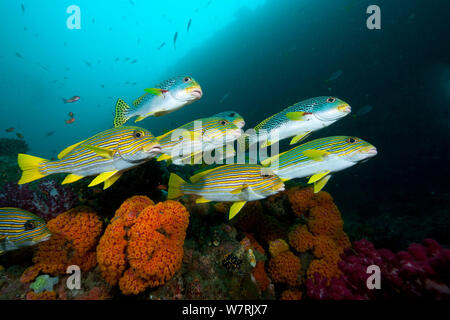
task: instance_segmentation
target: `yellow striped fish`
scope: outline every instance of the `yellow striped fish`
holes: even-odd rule
[[[284,181],[296,178],[310,177],[308,183],[314,183],[314,192],[317,193],[323,188],[330,178],[332,173],[346,169],[358,163],[366,161],[377,154],[377,149],[369,143],[357,137],[343,136],[335,136],[317,139],[300,145],[287,151],[261,161],[261,164],[266,167],[270,166],[274,173],[276,174]]]
[[[278,141],[287,138],[292,137],[290,144],[295,144],[307,137],[312,132],[328,126],[347,115],[351,112],[351,107],[345,102],[337,98],[328,96],[321,96],[304,100],[293,105],[266,119],[257,125],[254,129],[257,135],[249,137],[250,144],[258,142],[262,142],[262,147],[268,146]]]
[[[217,149],[228,143],[230,143],[237,139],[241,134],[241,129],[227,119],[223,117],[212,116],[212,117],[198,119],[181,126],[158,137],[157,138],[161,146],[162,155],[158,157],[158,161],[166,160],[170,160],[175,164],[182,164],[191,163],[193,157],[200,156],[205,152]],[[234,148],[228,148],[234,156]],[[199,162],[194,159],[195,163]],[[231,157],[231,154],[226,155]]]
[[[7,251],[10,251],[22,248],[22,247],[31,246],[50,239],[51,234],[46,225],[45,221],[41,218],[29,212],[18,208],[8,207],[2,207],[0,210],[0,255]]]
[[[27,183],[55,173],[70,173],[61,184],[72,183],[84,177],[98,175],[88,186],[93,186],[104,182],[104,190],[112,185],[121,175],[124,171],[143,163],[161,153],[161,148],[155,137],[148,130],[130,125],[106,130],[91,137],[68,147],[58,154],[58,161],[52,161],[24,154],[18,154],[18,163],[23,172],[19,184]]]
[[[217,201],[234,202],[229,211],[229,219],[231,219],[240,211],[247,201],[252,201],[262,199],[284,190],[284,184],[278,176],[273,174],[270,169],[254,164],[230,164],[221,166],[195,174],[190,178],[190,182],[187,182],[175,174],[170,175],[169,182],[168,199],[173,199],[181,196],[185,194],[190,194],[200,196],[196,201],[198,203],[203,203],[211,201]]]

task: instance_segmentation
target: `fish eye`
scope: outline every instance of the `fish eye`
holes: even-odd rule
[[[134,131],[133,134],[134,137],[137,138],[141,138],[143,135],[144,137],[144,133],[141,131]]]
[[[227,120],[221,120],[218,122],[222,125],[224,125],[228,124],[228,121]]]
[[[332,97],[329,97],[326,101],[330,103],[332,103],[336,101],[336,98]]]
[[[183,140],[183,136],[179,136],[179,140]]]
[[[188,82],[192,80],[191,79],[190,77],[185,77],[184,80],[184,82]]]
[[[350,137],[346,139],[346,143],[347,142],[352,144],[358,141],[358,139],[356,138]]]
[[[27,231],[28,230],[33,230],[35,228],[35,224],[31,221],[27,221],[24,225],[24,229]]]

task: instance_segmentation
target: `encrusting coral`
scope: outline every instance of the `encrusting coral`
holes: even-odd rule
[[[182,263],[185,234],[189,221],[189,213],[183,205],[176,201],[169,200],[155,205],[150,199],[144,196],[135,196],[126,200],[117,211],[101,239],[97,249],[97,258],[103,278],[112,285],[118,284],[123,294],[137,294],[143,291],[148,287],[160,286],[173,277],[180,268]]]
[[[47,241],[39,244],[36,252],[33,258],[34,265],[25,270],[21,278],[21,282],[29,282],[33,280],[38,276],[40,272],[56,275],[65,274],[66,270],[69,265],[78,265],[82,271],[88,271],[96,265],[95,247],[102,229],[102,223],[98,215],[91,208],[84,206],[80,206],[63,213],[49,221],[47,225],[52,234],[51,238]]]

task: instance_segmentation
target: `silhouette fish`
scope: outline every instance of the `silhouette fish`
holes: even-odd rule
[[[176,51],[176,43],[178,35],[178,32],[175,32],[173,40],[174,48]]]

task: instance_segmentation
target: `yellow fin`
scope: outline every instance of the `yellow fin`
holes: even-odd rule
[[[245,184],[229,192],[232,194],[237,194],[241,193],[244,189],[248,188],[248,186],[249,185]]]
[[[216,168],[211,169],[205,170],[195,174],[189,178],[192,183],[196,183],[197,182],[203,177]]]
[[[276,160],[281,155],[286,152],[282,152],[284,153],[278,154],[263,160],[260,162],[263,167],[267,167],[271,165],[270,164]]]
[[[162,161],[171,159],[172,157],[170,155],[166,154],[162,154],[155,160],[160,161]]]
[[[106,172],[100,174],[95,178],[92,181],[88,186],[91,187],[101,183],[113,176],[114,174],[118,172],[117,169],[116,171]]]
[[[331,175],[327,175],[318,181],[314,182],[314,193],[317,193],[322,190],[323,186],[324,187],[331,177]]]
[[[114,127],[117,127],[122,125],[128,121],[129,117],[130,107],[126,102],[119,98],[117,101],[115,110]]]
[[[143,116],[138,116],[135,121],[135,123],[143,120],[147,117]]]
[[[73,174],[68,174],[70,175],[67,175],[61,184],[66,184],[74,182],[79,180],[85,177],[83,176],[81,176]]]
[[[237,201],[239,202],[234,202],[232,206],[230,207],[229,214],[229,220],[231,220],[242,208],[246,203],[246,201]]]
[[[287,114],[286,112],[286,116],[289,120],[298,121],[302,121],[304,120],[303,117],[305,113],[306,112],[288,112]]]
[[[119,171],[112,176],[106,180],[104,181],[104,185],[103,190],[104,190],[108,188],[113,184],[121,177],[122,173],[122,172]]]
[[[282,181],[283,182],[289,181],[291,179],[289,178],[280,178]]]
[[[196,199],[196,203],[207,203],[212,201],[210,200],[209,200],[203,197],[198,198]]]
[[[328,171],[318,173],[311,176],[308,182],[309,184],[312,183],[313,183],[319,180],[325,176],[329,173],[330,173],[329,169]]]
[[[181,188],[182,185],[186,184],[186,183],[182,178],[177,175],[173,173],[171,173],[169,178],[168,189],[168,193],[167,198],[169,199],[173,199],[179,197],[183,195]]]
[[[133,105],[136,106],[138,106],[148,93],[145,93],[145,94],[133,101]]]
[[[82,141],[67,147],[58,154],[57,158],[60,159],[61,159],[74,149],[78,146],[86,140],[84,140]]]
[[[85,148],[86,148],[103,157],[107,159],[112,159],[115,152],[115,151],[105,148],[88,145],[80,145]]]
[[[45,176],[45,174],[43,174],[39,171],[39,167],[44,163],[48,162],[48,160],[41,158],[25,154],[19,153],[18,156],[18,165],[22,171],[22,175],[18,183],[18,184],[22,184],[30,182],[41,178]]]
[[[307,137],[311,132],[309,131],[304,133],[294,136],[296,137],[293,137],[290,143],[290,145],[297,143]]]
[[[321,150],[319,150],[309,149],[302,152],[304,156],[305,156],[315,161],[323,161],[325,156],[331,153]]]

